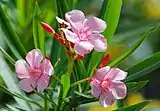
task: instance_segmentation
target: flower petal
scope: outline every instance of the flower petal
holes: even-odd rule
[[[70,21],[74,22],[83,21],[85,18],[85,16],[83,12],[79,10],[73,10],[65,14],[65,17],[68,22],[72,22]]]
[[[45,59],[44,58],[41,64],[41,71],[45,74],[49,75],[50,77],[54,72],[54,70],[52,65],[50,61],[51,60]]]
[[[112,83],[113,87],[111,91],[112,91],[112,93],[116,99],[124,99],[126,96],[127,90],[126,86],[123,82],[119,82],[115,81],[113,82],[112,80]]]
[[[78,33],[78,31],[82,28],[84,20],[85,20],[85,16],[83,12],[79,10],[73,10],[65,14],[66,21],[67,20],[70,24],[71,28],[73,32]]]
[[[75,44],[74,48],[76,53],[81,54],[79,55],[83,55],[89,53],[93,50],[93,46],[90,42],[86,41],[82,41],[80,42],[76,44]]]
[[[99,80],[101,81],[104,80],[105,77],[110,69],[110,67],[108,66],[101,68],[96,71],[95,77]]]
[[[106,40],[103,35],[99,34],[93,34],[91,35],[92,39],[90,41],[92,45],[93,45],[95,50],[99,52],[103,52],[106,51],[107,47],[107,44]]]
[[[98,98],[101,93],[101,89],[97,82],[93,80],[93,81],[90,82],[90,84],[92,92],[91,92],[93,96]]]
[[[85,27],[89,28],[89,30],[101,32],[103,32],[106,27],[106,25],[105,21],[102,20],[96,17],[93,17],[89,18],[85,21],[84,26]]]
[[[49,83],[49,81],[50,77],[47,75],[43,74],[40,78],[37,83],[37,88],[38,92],[42,93],[44,90],[45,89],[48,87]]]
[[[70,24],[64,20],[56,16],[56,20],[61,24],[63,23],[68,26],[69,29],[70,25]]]
[[[112,105],[115,101],[115,99],[111,92],[107,91],[108,92],[102,92],[102,94],[100,96],[99,101],[101,105],[105,108]]]
[[[77,34],[74,33],[67,29],[61,28],[65,34],[65,36],[67,39],[69,41],[73,43],[77,43],[79,41],[79,37],[78,39]]]
[[[26,92],[31,92],[33,89],[34,88],[36,87],[36,79],[34,78],[27,78],[29,79],[24,79],[19,82],[19,88],[25,91]]]
[[[30,78],[31,76],[29,72],[29,70],[30,66],[27,64],[25,60],[21,59],[17,61],[16,61],[15,65],[17,77],[21,79],[26,78]]]
[[[127,72],[125,72],[118,68],[111,68],[109,72],[108,73],[105,78],[109,78],[113,80],[124,80],[126,78],[127,74]]]
[[[33,50],[27,53],[26,58],[27,61],[31,67],[35,68],[39,68],[40,66],[40,64],[43,58],[43,56],[40,50],[38,49],[33,49]]]

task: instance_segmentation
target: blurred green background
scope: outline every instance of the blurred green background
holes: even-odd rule
[[[119,23],[118,27],[114,36],[109,44],[108,50],[111,55],[111,60],[113,60],[119,56],[127,49],[131,46],[139,39],[141,34],[146,31],[153,25],[157,24],[160,19],[160,0],[123,0],[123,5]],[[11,20],[12,20],[12,25],[13,27],[21,38],[20,38],[25,47],[28,51],[34,48],[32,33],[32,25],[33,3],[31,3],[36,1],[34,0],[0,0],[0,2]],[[150,99],[154,101],[146,107],[150,108],[151,107],[156,109],[156,111],[160,111],[160,104],[160,80],[159,82],[160,74],[160,69],[157,70],[149,74],[144,78],[140,78],[137,80],[150,80],[147,86],[138,92],[134,92],[129,95],[125,104],[130,105],[138,102],[145,99]],[[136,51],[128,58],[121,64],[118,66],[124,69],[130,67],[147,57],[154,54],[156,52],[160,51],[160,29],[150,35]],[[96,15],[99,13],[103,0],[74,0],[74,3],[70,5],[69,9],[79,9],[83,11],[88,16],[92,15]],[[56,24],[55,15],[56,17],[56,6],[54,0],[39,0],[39,4],[42,12],[41,15],[41,20],[52,25],[54,28]],[[111,108],[103,109],[99,104],[89,104],[91,105],[83,106],[79,109],[83,111],[87,108],[88,111],[109,111],[117,106],[113,105]],[[0,107],[4,107],[4,104],[13,102],[13,98],[10,96],[1,92],[0,93]],[[0,27],[0,46],[4,48],[9,54],[13,55],[8,48],[4,39],[4,33]],[[50,48],[52,44],[52,38],[50,34],[46,34],[46,49]],[[5,84],[1,78],[0,84]],[[50,54],[50,50],[47,50],[47,54]],[[67,0],[69,4],[71,0]],[[150,111],[149,109],[145,111]]]

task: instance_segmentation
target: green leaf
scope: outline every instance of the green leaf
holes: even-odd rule
[[[41,50],[45,56],[46,53],[45,50],[45,42],[44,31],[40,24],[40,18],[41,12],[37,2],[36,1],[34,10],[33,25],[33,35],[35,47],[36,48],[42,49]]]
[[[145,107],[145,106],[151,102],[152,101],[147,100],[145,101],[143,101],[131,106],[126,107],[117,109],[113,111],[139,111]]]
[[[137,91],[144,87],[148,82],[148,80],[145,81],[133,82],[126,83],[128,92],[135,91]]]
[[[0,89],[1,91],[10,95],[14,97],[16,97],[22,100],[23,100],[27,101],[36,105],[40,108],[41,108],[43,107],[36,102],[24,95],[17,93],[19,92],[14,92],[6,88],[5,86],[1,85],[0,84]],[[22,107],[25,108],[27,107]]]
[[[11,25],[9,20],[3,10],[1,6],[1,3],[0,6],[0,22],[3,30],[6,36],[5,35],[5,39],[13,53],[13,55],[16,50],[18,50],[16,51],[20,53],[19,54],[23,57],[25,56],[26,52],[26,51],[23,45],[15,31],[13,29]],[[16,57],[16,54],[15,55]]]
[[[120,16],[121,9],[122,5],[122,0],[104,0],[101,10],[99,15],[101,19],[105,20],[107,23],[107,27],[104,32],[103,34],[104,34],[108,41],[110,41],[110,40],[114,34],[116,30]],[[106,6],[107,4],[107,8]]]
[[[6,58],[13,64],[11,65],[15,65],[15,62],[13,58],[4,50],[0,47],[0,51],[2,52],[5,57]]]
[[[63,98],[65,98],[69,90],[70,86],[70,78],[68,74],[63,74],[61,77],[61,83],[63,87]]]
[[[135,65],[131,67],[126,70],[127,71],[129,75],[126,79],[125,81],[128,82],[136,79],[140,77],[144,76],[157,69],[160,67],[160,52],[158,52],[153,55],[140,62]]]
[[[5,83],[9,90],[11,90],[22,95],[26,95],[20,91],[20,88],[19,90],[17,83],[18,85],[18,81],[16,77],[15,76],[15,75],[11,70],[6,62],[2,56],[0,56],[0,63],[1,61],[0,68],[0,75],[3,79]],[[23,107],[27,109],[30,109],[30,107],[29,103],[23,100],[19,99],[15,97],[14,98],[19,105],[19,106]]]
[[[143,34],[140,40],[127,51],[122,55],[108,65],[112,67],[116,65],[117,65],[125,59],[135,51],[141,44],[148,36],[150,33],[158,29],[159,27],[159,25],[153,27]]]

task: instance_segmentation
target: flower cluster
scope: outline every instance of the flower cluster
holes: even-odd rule
[[[83,55],[90,53],[93,49],[99,52],[106,52],[107,46],[107,42],[105,38],[102,34],[100,33],[104,31],[106,27],[106,23],[102,20],[98,18],[93,16],[94,17],[85,18],[85,17],[84,13],[79,10],[73,10],[65,14],[66,21],[65,21],[58,17],[56,17],[57,21],[61,24],[61,28],[60,29],[56,34],[55,30],[52,27],[47,24],[43,22],[41,22],[42,27],[48,32],[54,36],[59,42],[65,46],[67,52],[70,56],[75,57],[81,59],[85,56]],[[90,78],[89,81],[91,88],[93,97],[99,98],[100,103],[103,107],[107,107],[111,105],[115,102],[116,99],[121,99],[125,98],[127,91],[127,89],[125,83],[121,81],[124,80],[127,75],[127,73],[123,71],[118,68],[111,68],[105,64],[109,61],[109,55],[106,55],[102,60],[99,66],[95,72],[95,76]],[[38,92],[42,92],[48,87],[50,79],[50,76],[53,74],[54,70],[49,58],[48,57],[44,57],[39,49],[34,49],[26,54],[26,61],[22,59],[18,60],[15,65],[16,69],[17,78],[22,79],[19,83],[20,90],[21,89],[25,91],[28,92],[34,91],[32,90],[37,88]]]
[[[84,13],[79,10],[74,10],[65,14],[66,21],[63,20],[57,17],[56,18],[59,23],[63,25],[60,26],[66,26],[66,28],[63,27],[59,30],[61,30],[64,32],[65,36],[65,40],[66,42],[70,42],[71,46],[78,55],[85,56],[83,55],[89,53],[94,49],[99,52],[103,52],[106,51],[107,47],[107,43],[105,37],[99,33],[103,32],[106,27],[106,23],[102,20],[96,17],[85,18],[85,17]],[[48,24],[42,23],[43,28],[48,32],[55,35],[56,38],[57,36],[58,35],[62,40],[63,35],[57,34]],[[68,46],[67,44],[66,46]]]

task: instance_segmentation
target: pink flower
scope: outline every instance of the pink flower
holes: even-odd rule
[[[33,50],[27,53],[26,57],[26,61],[22,59],[18,60],[15,64],[16,72],[18,78],[22,79],[19,83],[19,88],[27,92],[31,92],[35,87],[38,91],[38,92],[42,92],[48,87],[49,83],[50,76],[53,74],[54,70],[52,65],[48,57],[44,58],[40,50],[38,49],[33,49]]]
[[[105,107],[111,106],[115,101],[117,99],[121,99],[125,98],[127,91],[126,85],[122,82],[120,81],[125,79],[127,75],[127,73],[123,71],[118,68],[111,68],[108,66],[101,68],[96,71],[95,77],[91,78],[90,83],[90,84],[92,91],[92,95],[95,97],[99,98],[99,101],[102,106]]]
[[[69,27],[65,28],[62,28],[62,29],[65,34],[67,40],[75,44],[74,46],[75,52],[81,55],[82,55],[86,54],[90,52],[94,49],[99,52],[104,52],[106,50],[107,46],[106,40],[104,36],[99,33],[103,32],[106,27],[106,23],[102,20],[96,17],[91,17],[86,19],[84,13],[79,10],[73,10],[65,14],[65,19],[66,17],[67,22],[57,17],[56,17],[58,22],[62,24],[63,23]],[[70,28],[71,30],[71,31],[69,30]]]

